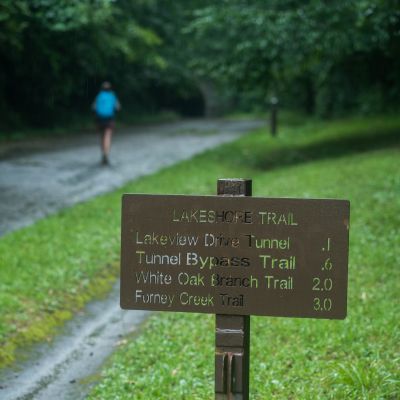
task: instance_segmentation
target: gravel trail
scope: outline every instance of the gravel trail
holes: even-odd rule
[[[139,176],[152,173],[164,167],[188,158],[204,150],[235,139],[261,123],[255,121],[199,120],[191,120],[153,126],[142,127],[115,132],[111,153],[111,166],[100,166],[100,158],[99,137],[94,134],[86,134],[79,137],[35,144],[30,147],[16,148],[0,151],[0,235],[28,225],[37,220],[58,210],[119,187],[124,183]]]

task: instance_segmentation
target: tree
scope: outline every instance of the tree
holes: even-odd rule
[[[164,61],[157,52],[162,40],[151,30],[138,24],[133,15],[128,13],[131,2],[115,2],[111,0],[24,0],[14,1],[6,0],[0,7],[0,54],[3,60],[0,72],[0,83],[3,93],[2,114],[8,115],[18,113],[29,123],[46,124],[54,118],[60,119],[61,113],[67,114],[74,110],[85,107],[85,112],[100,81],[105,78],[125,81],[121,87],[121,91],[128,86],[131,91],[140,80],[131,79],[132,70],[141,71],[148,67],[162,68]]]
[[[377,0],[339,2],[286,0],[260,1],[224,0],[195,12],[195,18],[187,28],[186,32],[195,38],[193,56],[190,60],[192,69],[234,86],[239,90],[255,88],[262,88],[260,96],[264,96],[268,93],[278,93],[287,105],[295,104],[324,115],[341,112],[347,109],[376,109],[383,108],[392,103],[399,104],[400,95],[399,64],[399,45],[400,9],[398,1],[381,2]]]

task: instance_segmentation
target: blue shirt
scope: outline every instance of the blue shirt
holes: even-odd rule
[[[114,92],[106,90],[102,90],[97,96],[95,100],[95,110],[96,114],[100,117],[106,118],[110,118],[114,117],[115,111],[118,106],[118,101],[114,93]]]

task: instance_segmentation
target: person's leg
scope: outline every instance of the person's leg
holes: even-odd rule
[[[110,151],[111,145],[112,131],[112,127],[108,126],[104,128],[102,139],[103,164],[108,164],[109,153]]]
[[[105,150],[105,132],[106,128],[103,121],[99,118],[97,120],[97,125],[99,133],[100,143],[102,158],[102,163],[104,164],[106,163]]]
[[[107,127],[105,130],[104,141],[104,149],[106,154],[108,155],[110,151],[111,145],[112,132],[112,128],[111,127]]]

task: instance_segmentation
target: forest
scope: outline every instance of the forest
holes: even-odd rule
[[[294,0],[40,0],[1,0],[0,8],[0,127],[3,131],[20,127],[50,127],[68,123],[72,120],[90,114],[90,106],[103,80],[111,80],[126,113],[153,115],[165,111],[172,111],[182,116],[217,116],[234,111],[263,111],[268,109],[271,97],[277,97],[282,108],[291,109],[326,118],[351,114],[372,114],[399,111],[400,100],[400,0],[358,0],[338,1]]]

